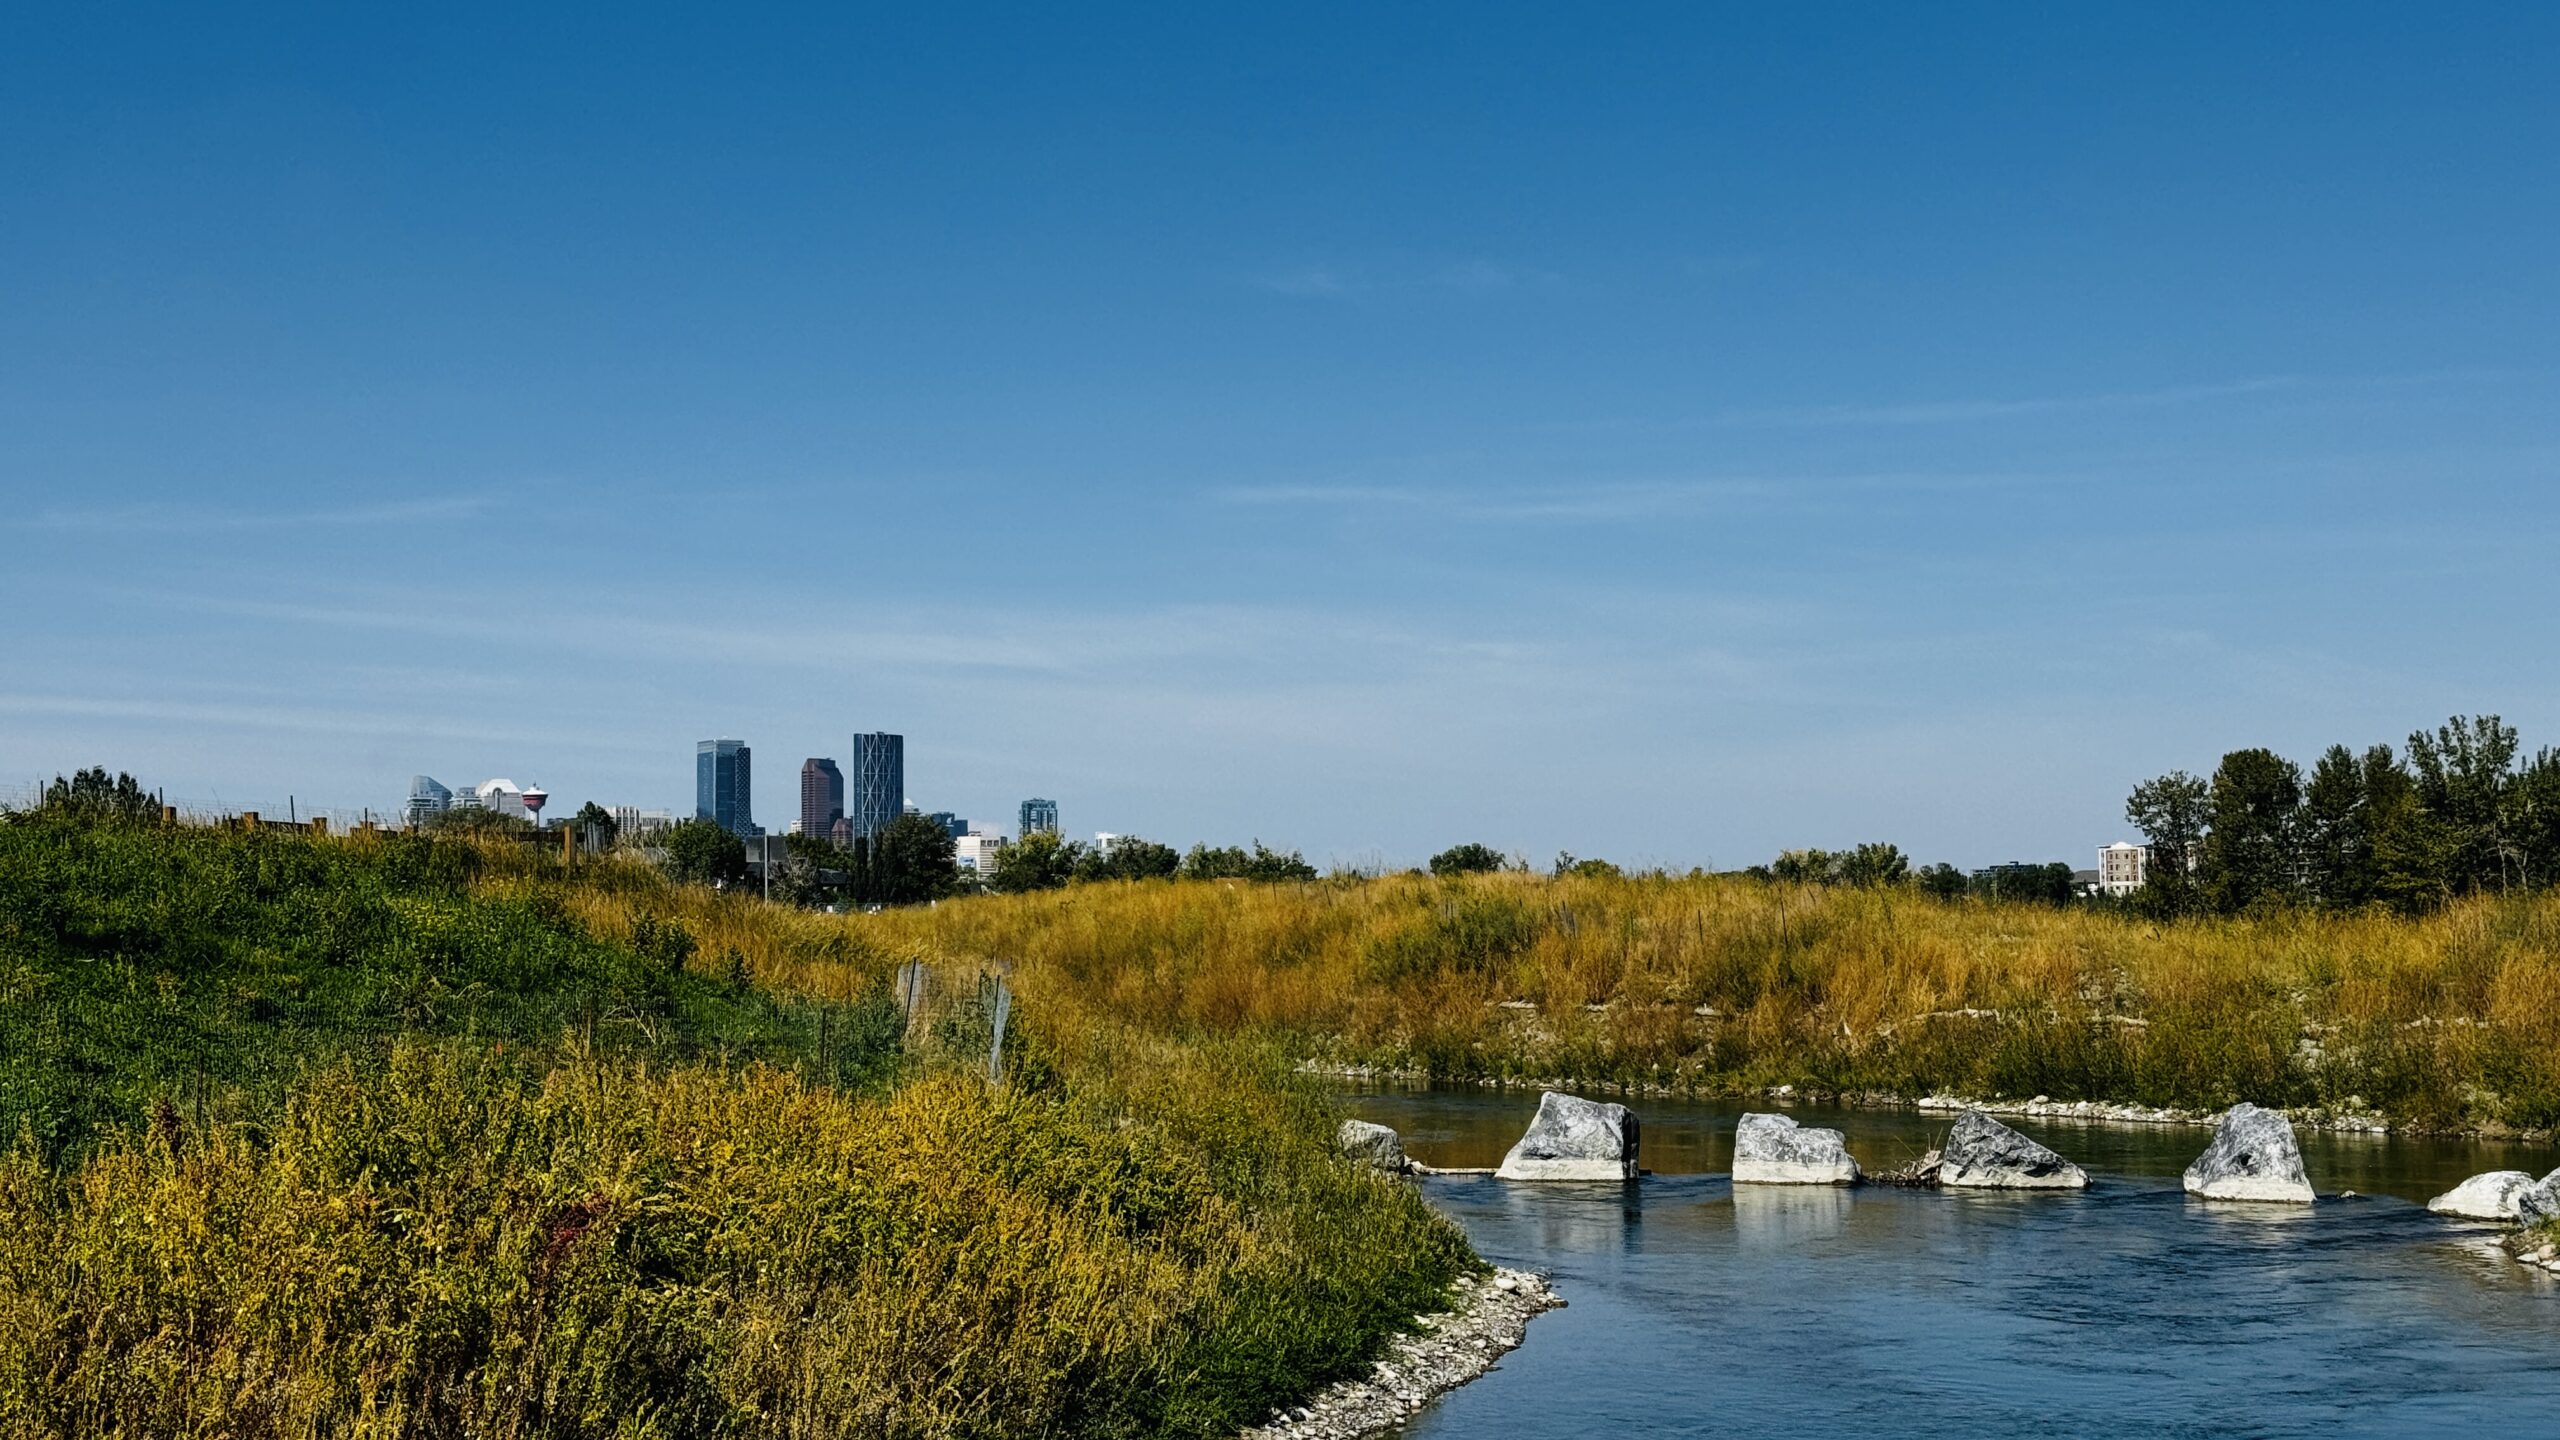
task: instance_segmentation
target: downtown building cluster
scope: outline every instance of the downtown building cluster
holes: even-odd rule
[[[983,873],[992,869],[996,849],[1007,837],[946,809],[926,813],[906,798],[904,736],[888,732],[856,733],[845,765],[830,757],[807,757],[800,768],[797,812],[787,830],[847,847],[873,841],[901,815],[916,814],[943,829],[953,840],[955,860],[962,867]],[[718,824],[742,840],[754,840],[766,832],[752,817],[752,747],[732,737],[699,741],[696,752],[696,817]],[[1019,834],[1058,832],[1058,807],[1051,799],[1024,800],[1018,812]]]

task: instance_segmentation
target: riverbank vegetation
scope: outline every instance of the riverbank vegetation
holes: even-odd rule
[[[1476,1262],[1412,1191],[1335,1155],[1327,1101],[1267,1047],[1234,1038],[1182,1044],[1025,994],[1004,1037],[1005,1083],[988,1081],[989,1021],[963,966],[913,1018],[889,994],[894,956],[835,918],[686,886],[618,858],[572,866],[513,842],[166,829],[135,817],[54,810],[0,822],[0,1350],[0,1433],[278,1435],[1224,1436],[1352,1371]]]
[[[1259,887],[1150,882],[971,900],[859,918],[852,932],[870,950],[1008,961],[1025,992],[1176,1035],[1268,1035],[1303,1057],[1465,1079],[1548,1080],[1732,1094],[1783,1085],[1839,1093],[2053,1097],[2215,1109],[2237,1100],[2384,1115],[2407,1127],[2547,1129],[2560,1122],[2560,894],[2471,895],[2419,916],[2290,908],[2167,923],[2124,912],[1926,897],[1910,887],[1837,886],[1728,877],[1547,876],[1512,871]]]

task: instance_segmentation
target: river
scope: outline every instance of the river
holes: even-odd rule
[[[2549,1170],[2560,1158],[2553,1146],[2304,1134],[2305,1163],[2322,1202],[2312,1208],[2196,1202],[2182,1194],[2178,1176],[2211,1137],[2201,1128],[2010,1121],[2090,1170],[2086,1193],[2007,1194],[1731,1185],[1725,1177],[1738,1104],[1641,1101],[1644,1179],[1631,1185],[1517,1184],[1480,1177],[1428,1177],[1424,1191],[1495,1262],[1550,1272],[1570,1306],[1539,1319],[1497,1371],[1441,1400],[1403,1432],[1411,1437],[1815,1436],[1850,1430],[1914,1436],[2560,1436],[2560,1284],[2497,1251],[2498,1228],[2430,1216],[2423,1201],[2483,1169]],[[1535,1112],[1535,1093],[1356,1091],[1350,1113],[1398,1128],[1415,1159],[1446,1167],[1495,1165]],[[1868,1169],[1896,1166],[1929,1148],[1950,1117],[1799,1105],[1787,1113],[1841,1130]]]

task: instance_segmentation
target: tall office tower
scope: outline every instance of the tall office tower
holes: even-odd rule
[[[1054,800],[1033,797],[1022,802],[1019,813],[1019,833],[1022,838],[1035,833],[1060,834],[1058,806]]]
[[[751,750],[744,742],[726,738],[701,741],[697,747],[697,817],[714,821],[733,834],[744,838],[757,833],[751,819]]]
[[[955,840],[962,838],[969,832],[969,826],[966,820],[952,812],[944,811],[926,813],[924,818],[934,824]]]
[[[453,792],[430,776],[418,775],[413,778],[404,813],[405,823],[413,829],[446,812],[452,807]]]
[[[904,811],[903,737],[897,734],[873,732],[854,735],[846,800],[846,818],[853,837],[862,841],[874,838]]]
[[[799,830],[801,834],[820,839],[832,838],[836,822],[844,816],[845,785],[843,776],[833,759],[811,758],[804,762],[800,782]]]

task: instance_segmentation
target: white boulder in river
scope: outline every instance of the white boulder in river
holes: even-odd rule
[[[1633,1113],[1620,1104],[1595,1102],[1547,1091],[1527,1132],[1509,1152],[1496,1172],[1499,1178],[1517,1180],[1626,1181],[1638,1176],[1639,1123]]]
[[[1382,1171],[1401,1174],[1411,1167],[1402,1149],[1398,1132],[1387,1126],[1354,1119],[1345,1119],[1338,1129],[1338,1143],[1343,1153],[1351,1159],[1367,1163]]]
[[[1855,1185],[1861,1178],[1861,1169],[1847,1151],[1843,1135],[1838,1130],[1804,1127],[1789,1116],[1752,1113],[1743,1115],[1736,1129],[1732,1179],[1737,1184]]]
[[[2052,1189],[2085,1188],[2089,1183],[2087,1172],[2055,1152],[1978,1110],[1968,1110],[1958,1119],[1941,1148],[1939,1183],[1944,1188]]]
[[[2311,1204],[2316,1199],[2305,1173],[2291,1122],[2281,1115],[2242,1101],[2224,1114],[2210,1147],[2185,1171],[2184,1188],[2188,1193],[2207,1199]]]
[[[2516,1217],[2528,1226],[2560,1218],[2560,1169],[2556,1169],[2539,1182],[2518,1192]]]
[[[2537,1183],[2527,1171],[2493,1171],[2469,1178],[2450,1191],[2431,1200],[2427,1208],[2433,1213],[2460,1218],[2484,1220],[2513,1220],[2518,1218],[2520,1195]]]

